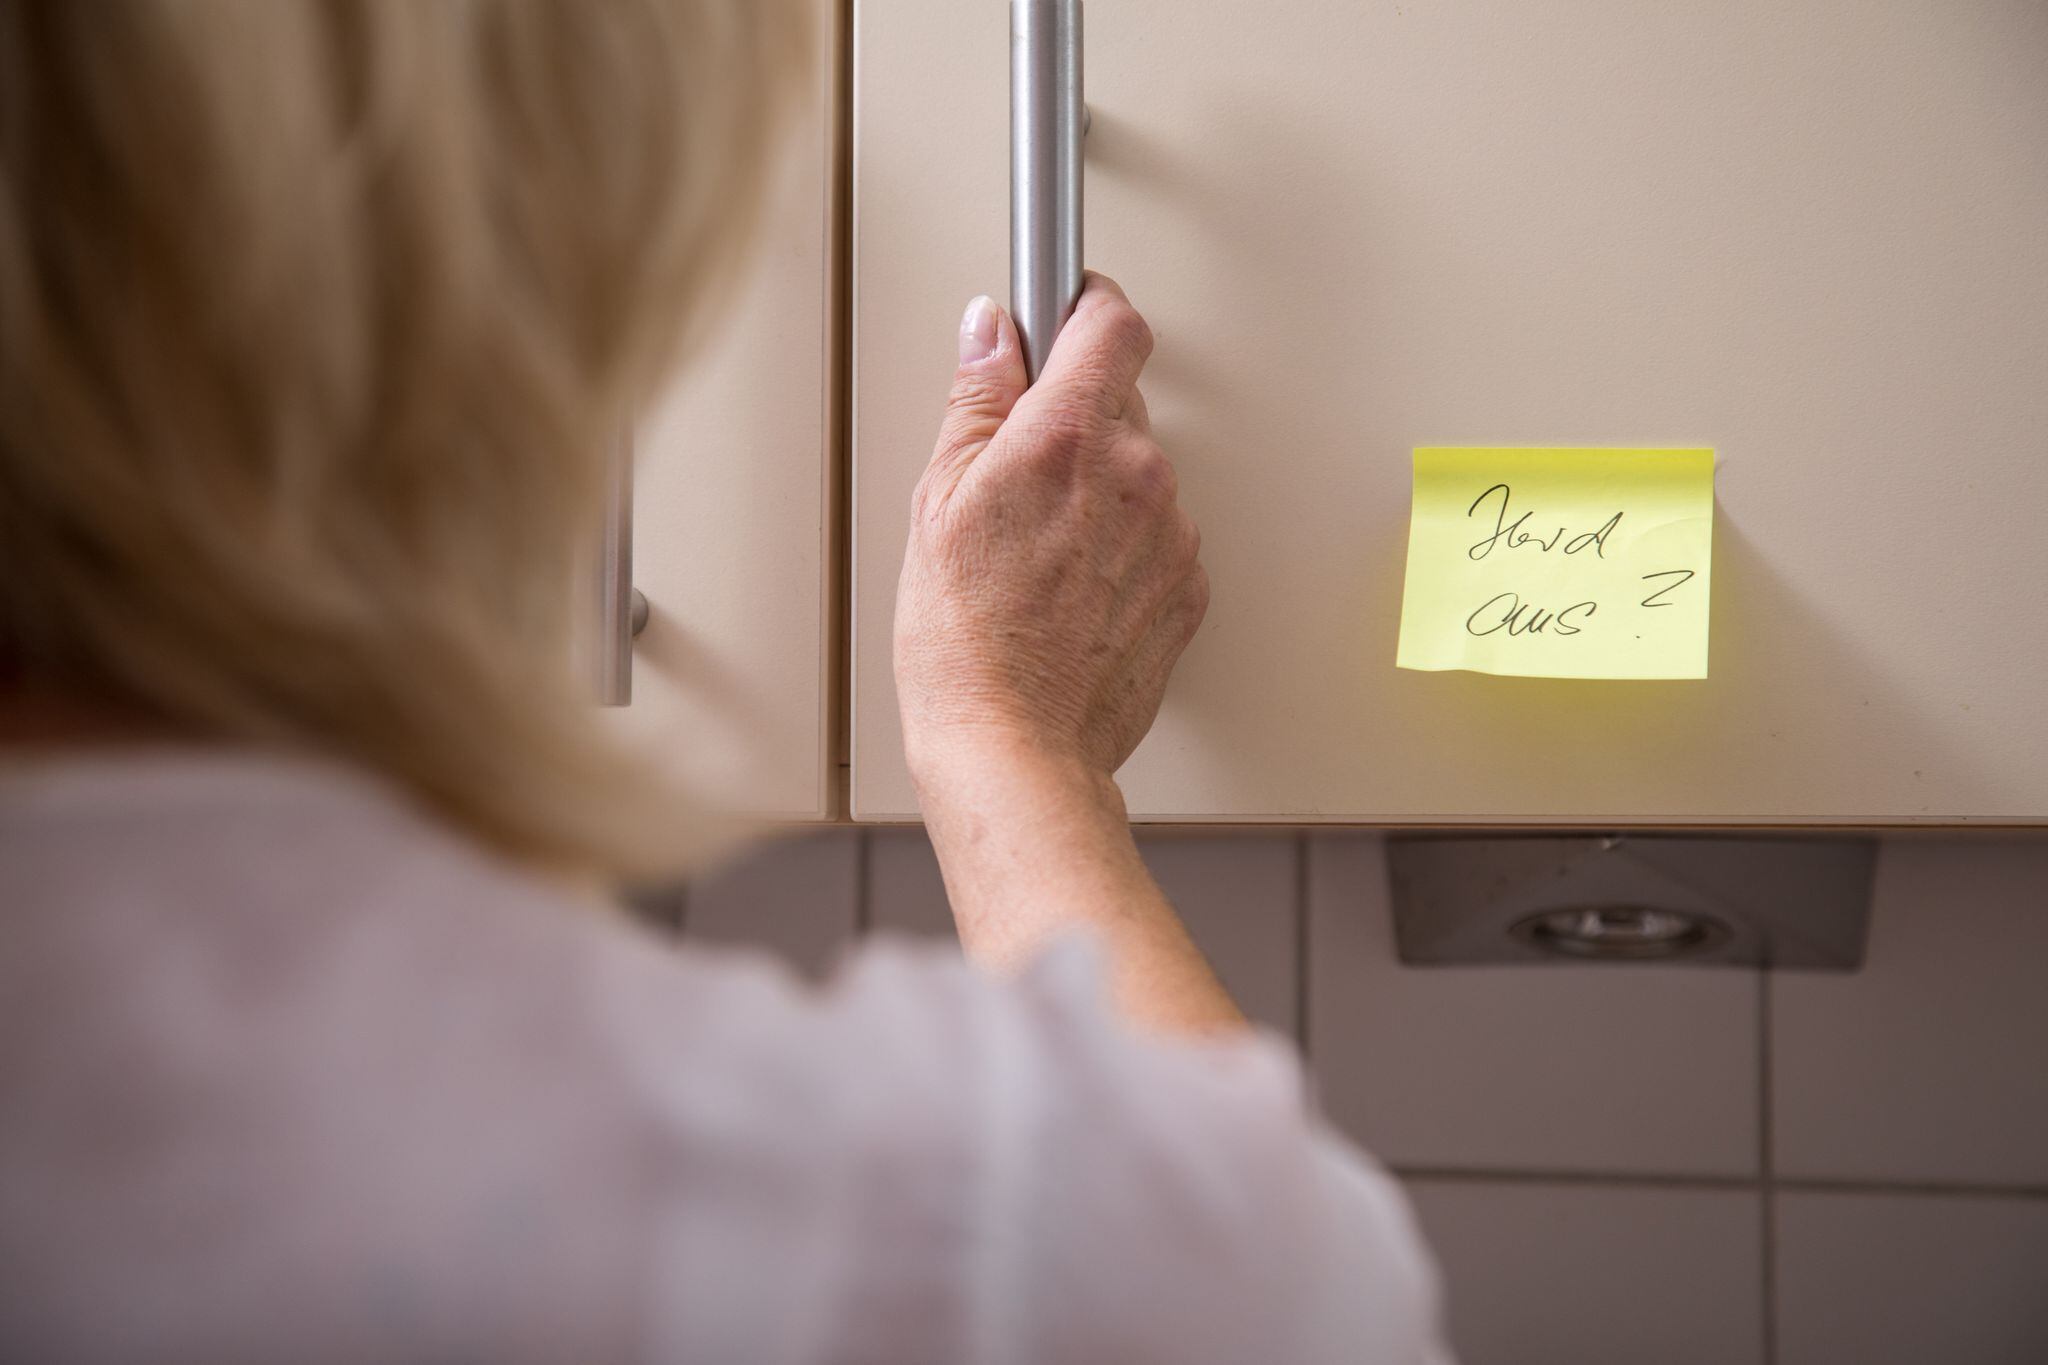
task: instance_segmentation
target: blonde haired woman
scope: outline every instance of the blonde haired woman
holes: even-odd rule
[[[712,289],[745,239],[750,186],[801,47],[794,7],[745,0],[0,0],[0,1085],[0,1359],[50,1361],[1437,1361],[1432,1282],[1396,1190],[1312,1117],[1294,1059],[1245,1027],[1137,859],[1112,775],[1152,722],[1167,675],[1207,604],[1197,547],[1136,387],[1151,339],[1115,286],[1094,278],[1041,383],[1026,393],[1015,330],[986,299],[969,308],[952,400],[917,503],[896,639],[909,754],[973,966],[876,947],[815,994],[760,961],[675,950],[577,906],[592,885],[668,869],[692,842],[674,803],[607,747],[569,669],[564,570],[594,522],[608,432],[714,317]]]

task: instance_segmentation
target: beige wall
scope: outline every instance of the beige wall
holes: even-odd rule
[[[2048,840],[1899,838],[1884,847],[1866,968],[1846,977],[1667,967],[1402,968],[1394,959],[1380,843],[1369,835],[1272,833],[1147,839],[1146,857],[1247,1011],[1306,1045],[1328,1113],[1405,1177],[1450,1275],[1454,1331],[1467,1365],[2030,1365],[2048,1354],[2048,1068],[2041,1060],[2048,1029]],[[760,944],[815,972],[855,944],[863,927],[948,936],[948,916],[931,851],[920,832],[836,830],[773,844],[657,907],[693,943]]]

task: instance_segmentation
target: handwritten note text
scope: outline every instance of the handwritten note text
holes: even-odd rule
[[[1414,499],[1398,657],[1400,668],[1571,678],[1678,679],[1707,677],[1714,459],[1712,450],[1425,447],[1414,451]]]

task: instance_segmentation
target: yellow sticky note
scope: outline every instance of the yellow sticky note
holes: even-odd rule
[[[1513,676],[1626,679],[1695,679],[1707,677],[1714,457],[1709,449],[1519,448],[1427,447],[1414,450],[1414,497],[1397,665],[1416,670],[1467,670]]]

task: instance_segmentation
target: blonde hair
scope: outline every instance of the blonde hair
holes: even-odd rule
[[[598,514],[607,451],[732,270],[773,128],[809,49],[798,4],[733,0],[0,0],[0,686],[100,697],[206,738],[327,754],[393,777],[454,825],[524,862],[617,874],[653,871],[678,842],[646,779],[614,749],[572,663],[577,574]]]

